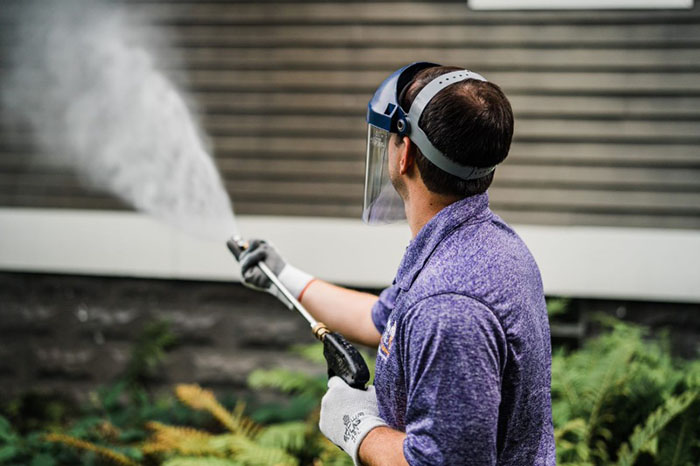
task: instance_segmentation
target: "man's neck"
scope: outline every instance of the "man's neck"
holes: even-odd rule
[[[429,191],[423,186],[420,192],[412,192],[405,202],[406,214],[407,219],[413,238],[415,238],[421,229],[441,210],[459,199],[456,197],[449,197],[435,194]]]

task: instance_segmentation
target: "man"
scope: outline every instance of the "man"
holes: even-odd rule
[[[378,297],[342,288],[317,280],[285,263],[271,245],[255,240],[240,262],[245,283],[275,292],[254,264],[264,260],[316,318],[352,340],[378,348],[375,385],[366,391],[349,388],[339,377],[332,378],[322,404],[320,428],[328,438],[346,451],[357,464],[460,465],[555,465],[550,393],[551,346],[547,316],[539,270],[525,245],[507,224],[489,210],[487,190],[493,179],[495,167],[507,157],[512,137],[513,121],[511,106],[499,87],[469,70],[416,62],[395,72],[379,87],[368,107],[368,154],[363,219],[372,224],[405,217],[413,235],[393,284]]]

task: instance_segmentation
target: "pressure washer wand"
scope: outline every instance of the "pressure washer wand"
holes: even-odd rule
[[[364,389],[370,378],[369,371],[365,361],[357,349],[344,338],[341,334],[329,331],[325,324],[317,321],[312,316],[290,291],[286,288],[275,274],[262,260],[257,265],[295,309],[304,317],[311,327],[314,335],[324,344],[324,354],[328,367],[328,377],[339,376],[352,388]],[[235,235],[226,243],[229,249],[238,261],[241,254],[248,246],[247,242]]]

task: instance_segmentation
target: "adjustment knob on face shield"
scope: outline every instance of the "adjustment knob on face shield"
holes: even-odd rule
[[[396,125],[398,132],[399,136],[402,136],[406,134],[408,130],[408,123],[406,119],[402,118],[397,121]]]

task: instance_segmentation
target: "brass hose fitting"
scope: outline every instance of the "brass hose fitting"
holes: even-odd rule
[[[329,329],[326,326],[326,325],[321,322],[318,322],[313,326],[312,331],[314,335],[318,340],[323,341],[325,337],[326,334],[330,333]]]

